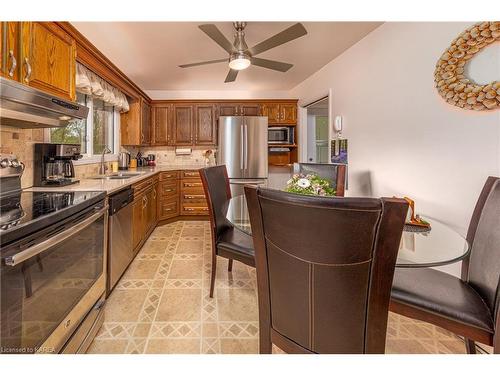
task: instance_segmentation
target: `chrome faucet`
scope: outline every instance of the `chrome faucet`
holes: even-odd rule
[[[106,172],[106,168],[104,160],[104,155],[107,153],[111,153],[112,151],[106,146],[105,146],[102,153],[101,157],[101,161],[99,169],[99,173],[100,175],[104,175]]]

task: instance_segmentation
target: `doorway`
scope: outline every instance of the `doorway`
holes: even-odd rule
[[[325,97],[307,106],[307,162],[312,163],[329,163],[329,141],[330,137],[329,130],[329,97]]]

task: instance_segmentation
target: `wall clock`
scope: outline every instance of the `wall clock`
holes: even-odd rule
[[[488,84],[482,85],[476,83],[466,76],[465,67],[468,61],[474,57],[480,51],[493,43],[500,41],[500,21],[494,22],[483,22],[475,24],[463,32],[452,42],[450,46],[443,54],[437,62],[434,75],[436,87],[440,95],[449,103],[458,107],[470,110],[492,110],[500,108],[500,81],[494,81]]]

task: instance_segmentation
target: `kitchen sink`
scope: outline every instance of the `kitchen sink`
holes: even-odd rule
[[[116,173],[108,175],[100,175],[92,177],[89,178],[91,179],[112,180],[116,180],[127,179],[138,176],[139,176],[143,173],[131,173],[119,172],[121,173]]]

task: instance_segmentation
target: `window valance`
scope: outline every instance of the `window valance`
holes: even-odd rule
[[[77,63],[76,86],[76,91],[96,98],[116,107],[121,112],[127,112],[129,109],[129,105],[126,96],[118,89],[113,86],[81,64]]]

